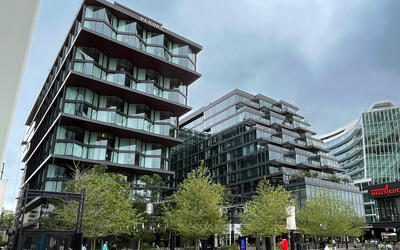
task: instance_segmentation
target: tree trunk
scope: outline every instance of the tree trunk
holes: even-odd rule
[[[199,246],[200,240],[197,240],[196,238],[195,243],[195,249],[198,250],[199,250]]]
[[[138,243],[138,250],[140,250],[140,248],[141,240],[139,238]]]
[[[93,250],[97,249],[96,248],[96,239],[93,239]]]
[[[169,235],[168,248],[171,249],[172,234],[172,231],[169,231]]]
[[[276,250],[276,237],[277,236],[273,235],[273,249]]]
[[[256,236],[256,250],[260,250],[260,240],[259,236]]]

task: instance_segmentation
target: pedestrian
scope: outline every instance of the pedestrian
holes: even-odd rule
[[[111,248],[111,250],[117,250],[117,245],[114,243]]]
[[[104,246],[103,244],[103,249],[101,250],[108,250],[108,241],[105,241]]]
[[[86,245],[87,244],[83,244],[82,246],[82,250],[87,250]]]
[[[332,243],[333,249],[336,249],[336,242],[333,238],[332,240]]]
[[[284,237],[281,242],[281,244],[282,250],[287,250],[288,248],[288,242]]]

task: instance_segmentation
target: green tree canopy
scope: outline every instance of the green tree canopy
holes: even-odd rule
[[[12,226],[14,218],[14,214],[7,214],[1,213],[0,216],[0,230],[3,230],[10,229]]]
[[[196,250],[200,240],[206,239],[215,234],[222,233],[227,229],[228,220],[225,206],[227,201],[226,199],[227,189],[223,186],[219,184],[213,184],[210,174],[207,168],[203,167],[203,161],[200,167],[190,172],[183,183],[178,186],[178,191],[172,197],[176,206],[167,211],[166,216],[167,221],[170,227],[186,239],[196,241]]]
[[[153,176],[145,175],[141,176],[140,179],[145,185],[152,186],[158,186],[160,187],[165,186],[165,183],[163,179],[160,175],[156,174],[151,175]],[[160,190],[157,189],[153,187],[154,188],[150,188],[147,190],[145,191],[149,191],[151,198],[155,198],[159,197],[160,193]]]
[[[106,173],[107,166],[102,166],[95,166],[91,169],[84,172],[76,171],[74,178],[66,182],[64,188],[64,192],[80,193],[82,188],[86,189],[83,223],[82,229],[84,236],[93,239],[108,236],[129,235],[134,231],[134,227],[137,226],[140,220],[140,215],[133,209],[130,194],[130,185],[121,183],[122,177],[121,175]],[[78,204],[77,202],[67,200],[57,204],[57,208],[54,212],[54,219],[58,221],[57,225],[62,225],[66,228],[73,229],[75,226],[77,216]]]
[[[321,193],[307,202],[306,206],[297,213],[297,223],[299,228],[306,234],[313,236],[324,236],[328,237],[345,235],[352,236],[359,236],[363,234],[365,226],[365,219],[357,214],[348,204],[341,200],[336,196],[325,193]]]
[[[147,186],[153,186],[148,188],[138,190],[140,195],[134,198],[134,206],[136,210],[142,214],[141,226],[137,227],[135,234],[135,238],[139,240],[139,244],[138,249],[142,248],[141,247],[141,240],[150,244],[155,241],[157,234],[162,238],[167,238],[166,225],[164,216],[165,210],[165,204],[159,202],[159,198],[161,194],[161,190],[155,187],[160,187],[165,186],[165,183],[160,175],[156,174],[151,175],[144,175],[140,177],[141,182],[142,182]],[[153,214],[146,214],[146,206],[150,201],[153,206]]]
[[[257,239],[262,236],[274,236],[287,232],[286,223],[286,219],[289,215],[287,211],[288,206],[294,205],[294,201],[291,197],[291,193],[285,190],[283,186],[273,187],[265,177],[264,179],[259,182],[256,191],[256,193],[248,203],[247,201],[247,207],[240,215],[242,223],[242,234],[254,236]],[[258,239],[257,241],[257,249],[258,247]]]

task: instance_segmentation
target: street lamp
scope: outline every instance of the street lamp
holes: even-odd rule
[[[320,224],[321,229],[325,231],[326,231],[327,227],[326,229],[326,225]],[[318,249],[319,247],[320,244],[319,243],[319,238],[318,241]],[[324,234],[325,236],[325,233]]]
[[[346,232],[347,234],[347,229],[344,229],[345,237],[346,250],[347,248],[348,250],[348,242],[347,236]]]
[[[149,216],[150,215],[153,213],[153,204],[150,202],[149,201],[146,205],[146,212]]]

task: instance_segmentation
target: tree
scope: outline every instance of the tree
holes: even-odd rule
[[[141,226],[137,227],[135,235],[135,238],[139,240],[138,249],[140,249],[141,241],[146,242],[150,244],[156,239],[156,235],[165,238],[168,236],[166,232],[166,224],[163,216],[165,211],[165,207],[164,204],[159,202],[159,200],[161,193],[160,189],[156,187],[161,187],[165,186],[165,182],[164,182],[162,177],[157,174],[153,174],[152,176],[146,175],[140,176],[140,181],[150,188],[144,188],[139,191],[140,196],[135,197],[134,205],[135,209],[143,214],[142,217]],[[146,206],[150,201],[153,206],[153,214],[146,214]]]
[[[341,200],[336,196],[325,193],[321,193],[307,202],[306,206],[297,213],[297,223],[299,228],[306,234],[312,236],[324,236],[329,237],[345,235],[350,236],[359,236],[363,234],[365,226],[365,219],[357,214],[348,204]]]
[[[84,212],[82,230],[85,236],[93,241],[92,247],[94,247],[95,239],[107,236],[130,235],[138,224],[140,220],[140,215],[133,209],[130,194],[130,185],[121,183],[122,177],[121,175],[106,173],[107,167],[103,166],[95,166],[91,169],[84,172],[77,170],[75,173],[74,178],[66,182],[64,188],[64,192],[80,193],[82,188],[86,189]],[[78,206],[77,202],[67,200],[58,203],[54,213],[54,217],[49,221],[56,221],[51,225],[63,225],[64,229],[74,229],[76,221]]]
[[[227,203],[226,195],[228,190],[223,186],[219,184],[213,184],[208,168],[203,167],[204,163],[202,160],[200,167],[190,172],[183,183],[178,186],[178,191],[172,197],[176,205],[167,211],[166,216],[167,222],[171,228],[179,233],[184,238],[188,240],[195,240],[196,246],[196,250],[199,248],[199,241],[204,240],[215,234],[219,234],[224,232],[228,224],[228,219],[225,206]]]
[[[248,203],[247,201],[247,207],[240,215],[242,223],[242,233],[245,235],[250,235],[256,238],[257,249],[259,249],[259,237],[272,236],[272,240],[274,245],[274,249],[276,249],[275,236],[287,232],[286,223],[286,219],[289,215],[287,211],[287,207],[294,204],[294,200],[291,197],[291,193],[285,190],[283,186],[273,187],[265,177],[264,179],[259,182],[256,191],[256,193]]]
[[[346,236],[357,237],[364,235],[366,226],[367,226],[366,222],[365,217],[358,215],[351,207],[346,204],[346,208],[345,217],[346,215],[345,224],[345,231],[344,235]]]
[[[1,213],[0,216],[0,230],[6,230],[11,228],[13,223],[14,218],[14,214],[7,214]]]
[[[9,214],[1,213],[0,216],[0,246],[5,246],[7,243],[7,241],[3,241],[2,239],[3,231],[11,229],[11,228],[13,224],[14,218],[14,214]]]

